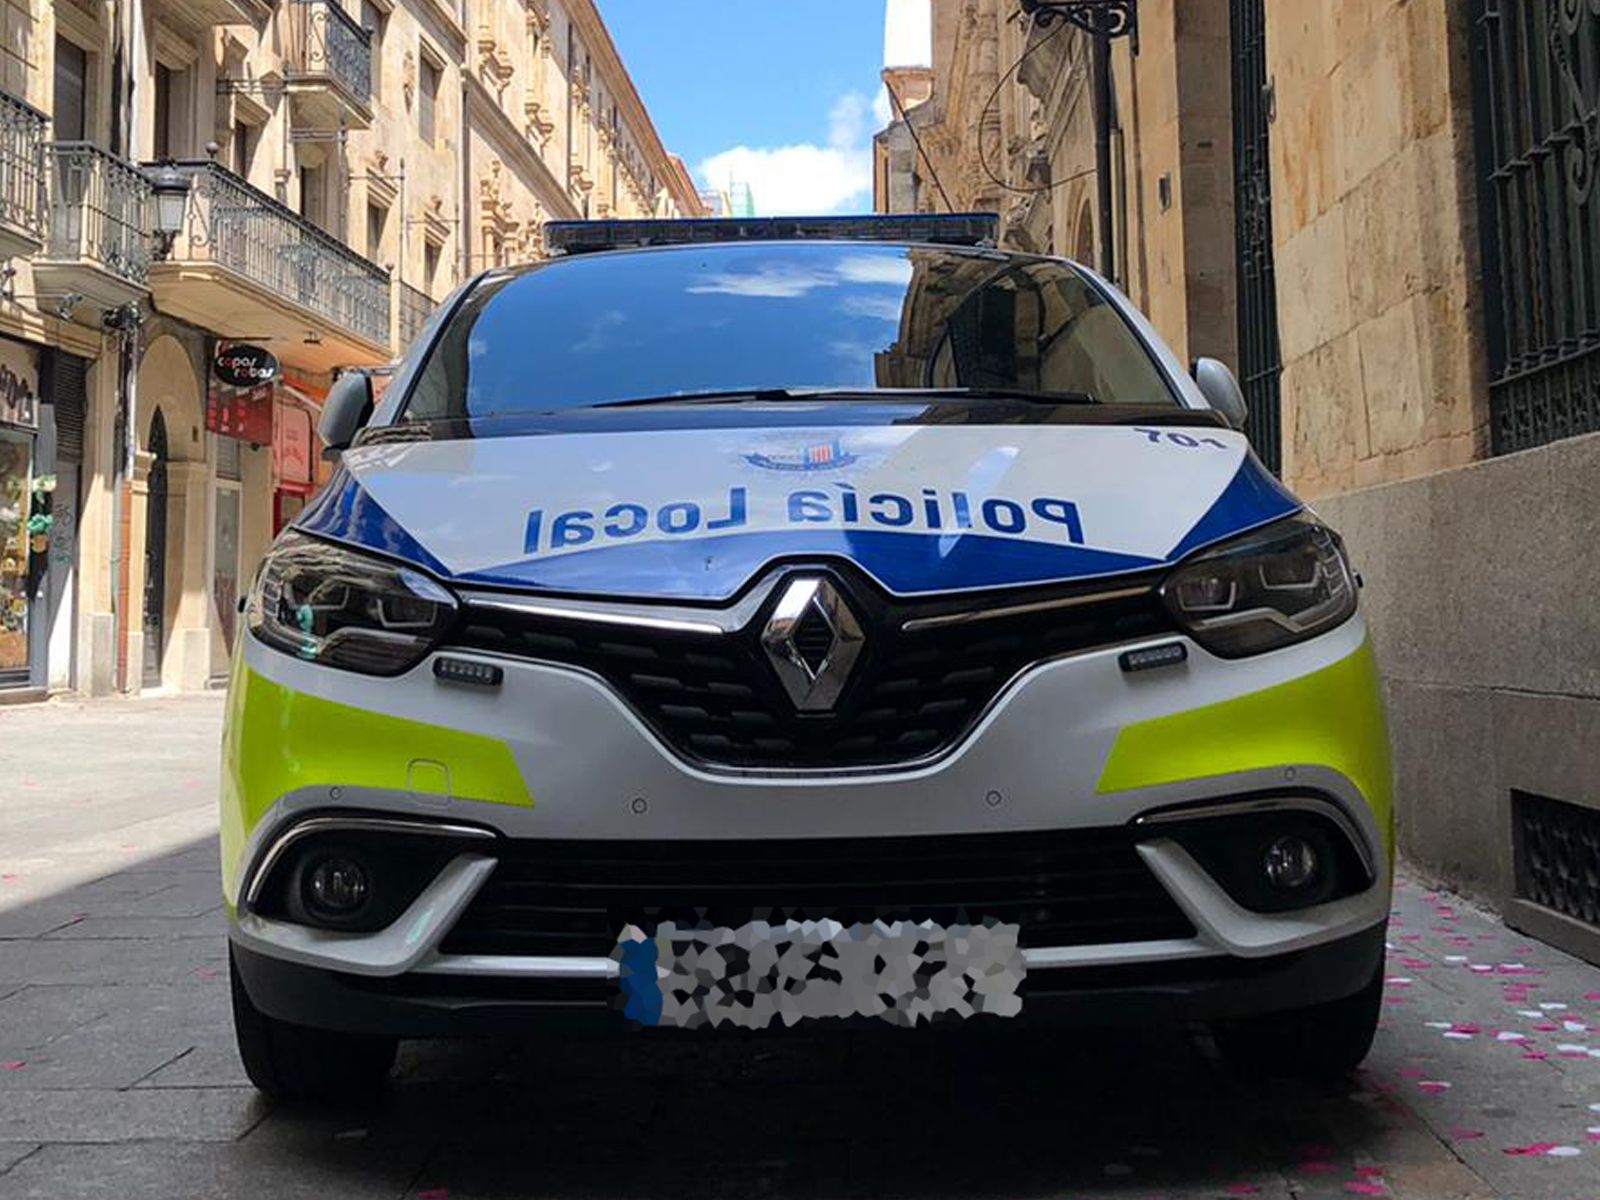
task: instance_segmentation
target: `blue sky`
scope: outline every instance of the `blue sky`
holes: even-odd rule
[[[751,185],[759,213],[869,211],[871,206],[871,135],[882,122],[879,76],[883,54],[884,0],[598,0],[599,8],[667,147],[682,156],[700,183],[725,186],[731,178]]]

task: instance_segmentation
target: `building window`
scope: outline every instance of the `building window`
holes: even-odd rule
[[[89,55],[82,47],[58,35],[55,44],[54,98],[53,110],[54,134],[57,141],[81,141],[87,138],[87,81],[89,77]]]
[[[325,217],[325,170],[321,165],[315,166],[302,166],[299,171],[300,197],[300,215],[320,227],[324,225]]]
[[[244,179],[249,177],[253,147],[252,142],[252,128],[246,123],[241,121],[234,124],[231,139],[229,158],[233,171]]]
[[[388,208],[377,204],[369,203],[367,207],[367,257],[374,262],[381,262],[384,250],[384,238],[388,214]]]
[[[424,243],[424,290],[433,296],[441,255],[440,246],[430,241]]]
[[[158,162],[172,157],[171,136],[173,73],[167,66],[158,63],[155,68],[154,79],[154,122],[152,146],[154,157]]]
[[[420,139],[427,145],[436,145],[436,113],[442,78],[442,68],[425,55],[421,59],[418,113]]]
[[[361,25],[368,32],[370,41],[370,88],[373,99],[382,95],[382,79],[383,43],[389,12],[373,0],[361,0]]]

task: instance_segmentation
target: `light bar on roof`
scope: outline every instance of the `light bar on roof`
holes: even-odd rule
[[[744,218],[554,221],[545,226],[545,247],[554,256],[655,246],[779,240],[849,240],[977,246],[995,246],[998,238],[998,216],[987,213]]]

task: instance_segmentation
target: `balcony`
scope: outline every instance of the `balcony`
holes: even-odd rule
[[[31,255],[39,250],[43,243],[44,185],[44,141],[48,117],[19,99],[0,90],[0,259]]]
[[[151,287],[159,309],[229,338],[269,339],[283,360],[305,370],[322,371],[337,365],[382,363],[389,358],[391,286],[389,273],[214,161],[176,163],[190,179],[186,218],[168,256],[151,270]]]
[[[150,260],[149,204],[151,184],[137,168],[88,142],[59,142],[46,144],[44,158],[49,187],[48,221],[44,250],[34,262],[35,291],[42,300],[58,302],[63,314],[97,321],[103,313],[147,295]]]
[[[371,95],[372,70],[370,36],[335,0],[289,0],[290,54],[285,66],[285,83],[296,125],[309,129],[334,130],[343,127],[366,129],[372,124]]]
[[[265,22],[270,15],[273,7],[271,0],[156,0],[155,8],[162,21],[180,33],[193,34],[215,26],[246,24],[258,26]]]

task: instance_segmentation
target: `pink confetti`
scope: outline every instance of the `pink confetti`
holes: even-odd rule
[[[1451,1128],[1450,1133],[1451,1140],[1462,1141],[1477,1140],[1485,1137],[1484,1131],[1471,1128],[1457,1126]]]
[[[1323,1175],[1335,1173],[1336,1168],[1334,1163],[1326,1161],[1307,1161],[1300,1164],[1299,1171],[1310,1175]]]
[[[1380,1167],[1370,1166],[1356,1167],[1354,1172],[1358,1177],[1372,1179],[1381,1179],[1384,1175],[1384,1170]]]
[[[1412,1079],[1422,1078],[1424,1073],[1420,1068],[1410,1067],[1400,1069],[1399,1073],[1403,1078]]]
[[[6,874],[0,874],[0,882],[12,882],[18,879],[20,876],[14,873],[8,873]]]
[[[1465,1023],[1455,1023],[1450,1028],[1450,1032],[1471,1035],[1475,1035],[1482,1032],[1481,1027],[1475,1024]]]
[[[1379,1196],[1388,1195],[1387,1190],[1384,1184],[1379,1182],[1353,1181],[1345,1183],[1344,1187],[1347,1192],[1364,1195]]]
[[[1427,1095],[1440,1094],[1452,1087],[1449,1082],[1424,1080],[1417,1084],[1418,1089]]]
[[[1404,966],[1409,969],[1418,970],[1430,968],[1432,964],[1427,960],[1413,957],[1403,957],[1398,961]]]
[[[1542,1156],[1557,1147],[1557,1143],[1551,1142],[1543,1142],[1520,1146],[1503,1148],[1503,1153],[1509,1156],[1521,1157],[1532,1156]]]
[[[449,1200],[449,1194],[448,1189],[442,1188],[431,1189],[423,1190],[416,1193],[416,1200]]]
[[[1560,1032],[1560,1025],[1550,1022],[1535,1023],[1532,1027],[1536,1032]]]
[[[199,967],[192,972],[193,976],[199,978],[213,978],[219,976],[219,972],[216,968],[203,967]]]
[[[0,1062],[0,1070],[13,1071],[19,1071],[24,1069],[27,1065],[26,1061],[22,1060],[12,1060],[10,1061]]]
[[[1540,1050],[1528,1050],[1521,1056],[1523,1059],[1540,1061],[1547,1060],[1549,1056],[1547,1052]]]

